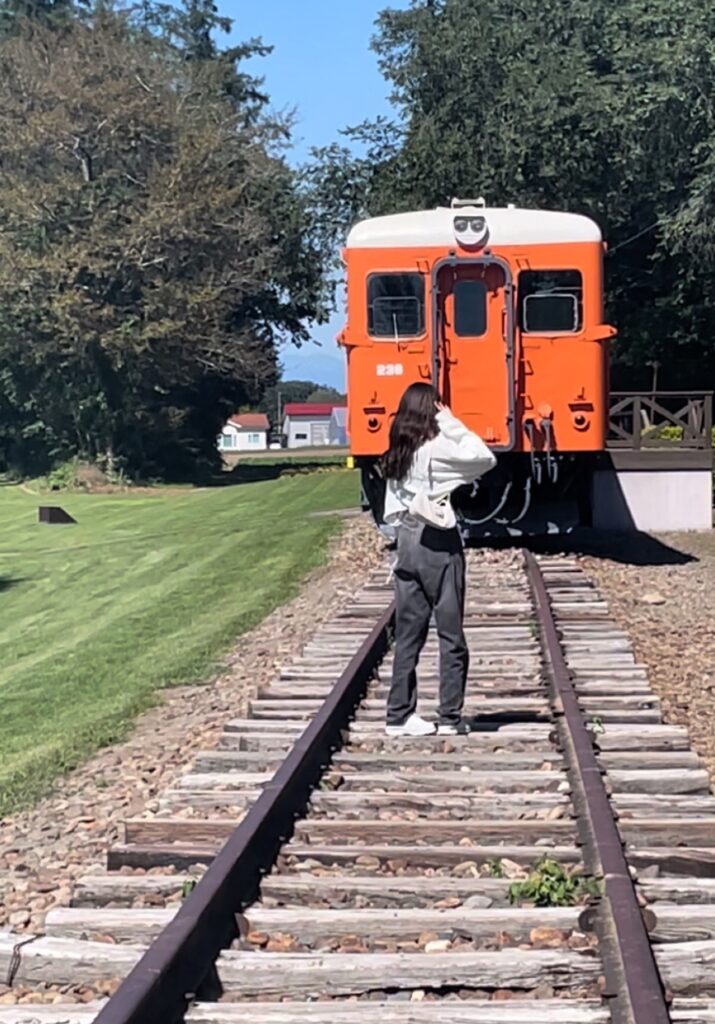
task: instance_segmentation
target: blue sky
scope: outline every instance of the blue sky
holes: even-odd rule
[[[377,14],[386,7],[403,8],[409,6],[408,0],[260,0],[246,4],[238,0],[218,0],[220,13],[235,20],[231,39],[243,40],[257,35],[274,47],[272,55],[254,62],[253,69],[264,76],[266,89],[276,110],[294,109],[296,113],[295,144],[290,158],[298,163],[308,156],[311,147],[325,145],[338,140],[342,128],[389,111],[388,88],[378,70],[376,56],[369,48]],[[344,355],[335,343],[335,336],[342,324],[342,317],[338,316],[330,323],[314,329],[313,336],[320,346],[286,347],[281,355],[286,379],[310,379],[344,389]]]

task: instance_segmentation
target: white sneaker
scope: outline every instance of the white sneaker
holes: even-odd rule
[[[438,735],[465,735],[470,733],[469,724],[463,720],[456,724],[446,723],[440,723],[437,727],[437,731]]]
[[[402,725],[387,725],[385,731],[388,736],[396,736],[419,737],[434,734],[436,731],[436,724],[426,721],[416,714],[412,714]]]

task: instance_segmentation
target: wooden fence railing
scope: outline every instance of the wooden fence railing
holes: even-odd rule
[[[635,449],[676,447],[698,449],[713,448],[713,391],[684,393],[678,392],[612,392],[610,396],[608,447]]]

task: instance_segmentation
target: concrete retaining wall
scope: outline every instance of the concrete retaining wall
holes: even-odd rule
[[[623,531],[634,530],[653,532],[708,530],[712,528],[712,474],[709,469],[629,470],[603,469],[593,473],[592,494],[593,526],[598,529]]]

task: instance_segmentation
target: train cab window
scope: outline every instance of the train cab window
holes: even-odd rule
[[[487,310],[487,296],[485,282],[478,280],[461,280],[455,282],[453,290],[454,296],[454,328],[457,336],[470,338],[483,336],[486,332]]]
[[[385,273],[371,275],[368,279],[367,294],[368,333],[374,338],[391,339],[406,337],[416,337],[424,333],[425,315],[425,290],[424,277],[418,273]]]
[[[581,272],[574,270],[524,271],[519,276],[519,299],[521,328],[526,333],[538,334],[551,333],[576,333],[581,330],[583,322],[583,288]]]

